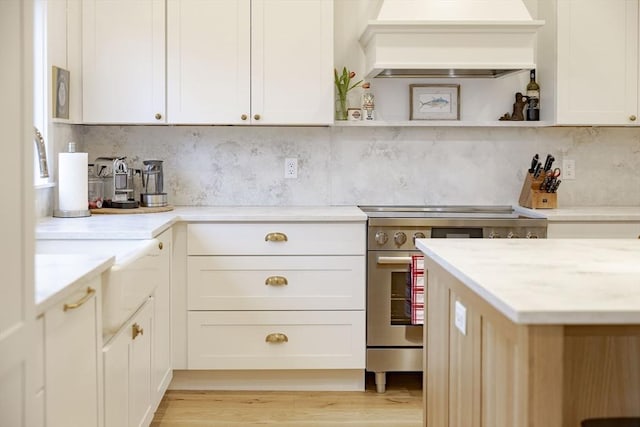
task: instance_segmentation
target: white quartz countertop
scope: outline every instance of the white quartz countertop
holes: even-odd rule
[[[469,288],[514,322],[524,324],[640,324],[640,240],[632,239],[417,239],[417,246],[428,257],[443,267]]]
[[[586,221],[602,222],[619,221],[640,221],[640,206],[613,207],[603,206],[594,206],[592,207],[571,207],[552,209],[531,209],[519,207],[517,209],[522,212],[547,218],[549,222],[563,222]]]
[[[170,212],[142,214],[97,214],[83,218],[45,218],[36,225],[36,239],[90,239],[94,240],[113,239],[150,239],[157,236],[177,222],[183,221],[190,222],[273,221],[299,222],[322,221],[366,221],[367,217],[357,206],[303,206],[299,207],[274,206],[270,207],[177,207]]]
[[[35,300],[37,314],[40,314],[57,304],[61,304],[63,300],[78,289],[78,287],[83,286],[112,266],[115,260],[115,256],[68,254],[61,255],[45,254],[35,254]]]

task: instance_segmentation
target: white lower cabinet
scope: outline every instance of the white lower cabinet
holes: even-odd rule
[[[46,423],[47,427],[61,427],[80,426],[84,427],[101,426],[100,417],[102,391],[101,340],[100,298],[101,286],[99,277],[69,297],[65,303],[50,309],[44,313],[44,372],[45,384],[44,395]]]
[[[364,332],[365,326],[365,311],[239,311],[233,312],[193,311],[188,314],[189,369],[227,369],[231,370],[254,369],[363,369],[365,362],[364,349],[366,345]]]
[[[366,226],[364,222],[321,221],[289,223],[265,222],[189,224],[187,230],[187,325],[188,333],[187,368],[206,370],[364,370],[366,346],[365,335],[365,241]]]
[[[577,221],[575,222],[549,222],[547,232],[547,238],[625,238],[640,239],[640,222],[624,221],[609,222],[583,221]]]
[[[128,427],[148,426],[153,418],[153,411],[155,407],[152,396],[152,386],[151,382],[153,358],[154,314],[154,298],[150,299],[143,305],[112,340],[104,347],[105,405],[105,427]]]

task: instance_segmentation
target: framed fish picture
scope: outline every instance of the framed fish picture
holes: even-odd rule
[[[410,92],[410,120],[459,120],[460,110],[459,98],[460,96],[460,85],[456,84],[409,84]]]

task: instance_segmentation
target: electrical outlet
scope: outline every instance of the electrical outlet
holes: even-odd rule
[[[566,180],[575,180],[576,178],[575,160],[569,159],[563,159],[563,166],[560,178]]]
[[[284,177],[290,179],[295,179],[297,178],[298,170],[298,162],[297,158],[286,158],[285,160],[284,171]]]
[[[463,304],[456,300],[455,305],[455,318],[454,322],[457,329],[464,335],[466,335],[466,308]]]

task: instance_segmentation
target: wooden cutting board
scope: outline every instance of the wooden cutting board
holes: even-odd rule
[[[90,209],[91,214],[139,214],[154,213],[165,212],[173,210],[175,208],[169,205],[162,207],[140,207],[132,209],[110,208]]]

